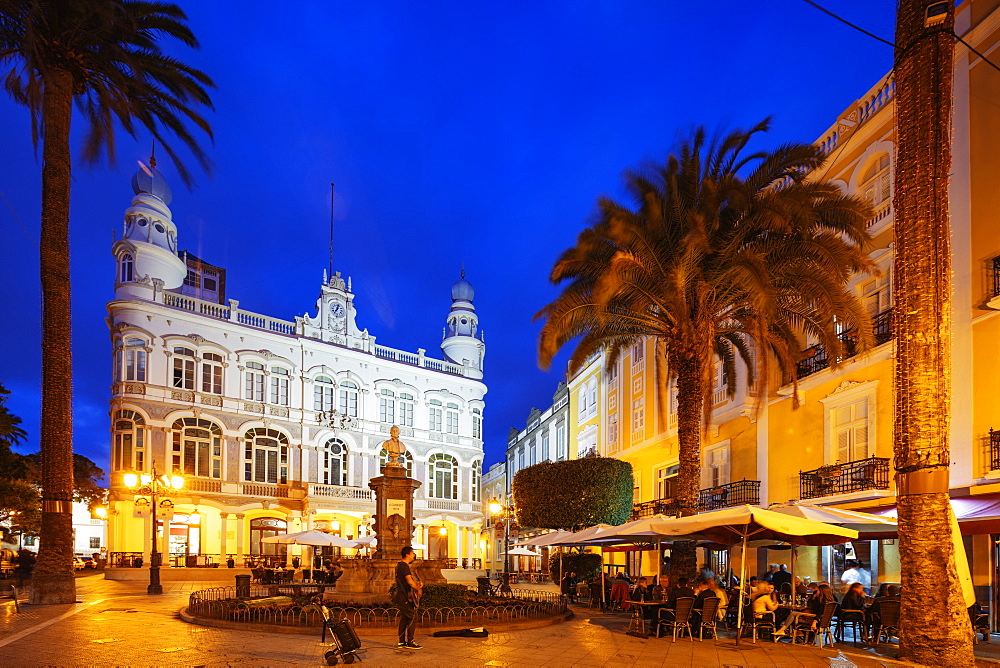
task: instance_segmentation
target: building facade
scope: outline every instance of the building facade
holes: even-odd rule
[[[313,311],[289,321],[247,311],[226,295],[225,270],[178,250],[178,231],[172,220],[170,189],[154,166],[144,167],[132,178],[134,197],[125,214],[124,235],[112,248],[116,264],[115,297],[108,305],[114,379],[110,404],[112,437],[108,542],[112,566],[134,564],[138,556],[147,564],[153,528],[149,513],[156,512],[158,549],[176,566],[282,561],[300,553],[261,540],[280,533],[317,529],[352,539],[371,533],[374,498],[367,481],[379,475],[387,453],[381,448],[393,424],[400,427],[408,473],[422,483],[415,496],[416,542],[426,544],[425,558],[455,558],[459,567],[474,567],[481,559],[478,537],[484,520],[480,487],[486,385],[483,381],[484,346],[473,301],[475,292],[463,276],[452,288],[439,360],[420,349],[409,353],[380,345],[368,330],[360,328],[351,279],[325,273]],[[125,473],[150,474],[182,475],[185,485],[151,511],[148,497],[138,496],[123,484]]]

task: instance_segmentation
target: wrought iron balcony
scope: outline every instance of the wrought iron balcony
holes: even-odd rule
[[[870,457],[866,459],[824,466],[810,471],[800,472],[800,499],[807,499],[874,489],[881,490],[889,489],[889,458]]]
[[[822,345],[816,344],[803,351],[803,358],[796,364],[796,375],[800,379],[813,374],[829,367],[830,363],[827,353]],[[892,308],[890,307],[872,316],[872,325],[874,345],[881,345],[893,339],[892,320]],[[839,335],[843,347],[841,359],[849,359],[857,354],[856,338],[850,330]]]
[[[760,481],[754,480],[743,480],[701,490],[699,493],[698,512],[704,512],[739,505],[760,503]],[[659,514],[670,516],[675,516],[679,514],[679,504],[674,498],[667,498],[640,503],[633,506],[632,519],[638,519]]]
[[[995,430],[991,428],[989,433],[990,449],[990,462],[991,470],[1000,470],[1000,430]]]
[[[747,504],[754,505],[760,503],[760,480],[744,480],[739,481],[701,490],[699,498],[699,511],[707,511]]]

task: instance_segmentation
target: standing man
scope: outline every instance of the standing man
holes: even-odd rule
[[[414,636],[417,616],[416,615],[422,590],[422,584],[412,572],[409,565],[416,559],[413,547],[407,546],[401,549],[401,561],[397,563],[395,574],[396,594],[396,604],[399,610],[398,641],[397,648],[415,650],[423,648],[414,642]]]

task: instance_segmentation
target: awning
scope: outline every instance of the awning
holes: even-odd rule
[[[951,498],[951,504],[957,518],[962,535],[970,535],[1000,533],[1000,493],[956,497]],[[895,505],[871,509],[864,509],[865,512],[895,518],[897,514]]]

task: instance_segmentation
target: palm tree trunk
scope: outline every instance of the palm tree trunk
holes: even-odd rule
[[[920,664],[957,666],[974,664],[969,619],[958,583],[949,522],[949,473],[951,290],[951,258],[948,202],[954,37],[954,5],[950,5],[946,22],[929,28],[925,26],[926,0],[899,0],[896,36],[896,82],[897,152],[895,206],[895,305],[893,312],[896,345],[894,438],[902,586],[905,594],[901,603],[900,657]],[[939,592],[933,596],[912,595],[924,591]]]
[[[681,516],[697,514],[700,486],[700,458],[704,395],[702,370],[698,359],[693,357],[686,359],[677,359],[674,365],[677,375],[678,447],[679,470],[676,496]],[[671,552],[671,577],[684,576],[693,582],[698,573],[695,541],[676,541]]]
[[[73,541],[71,508],[73,488],[72,425],[72,387],[69,219],[71,176],[70,127],[72,108],[73,82],[70,74],[56,70],[46,76],[42,105],[43,133],[42,205],[40,247],[40,264],[43,299],[42,310],[42,411],[40,431],[42,506],[39,552],[32,579],[31,604],[73,603],[76,597],[73,567]]]

